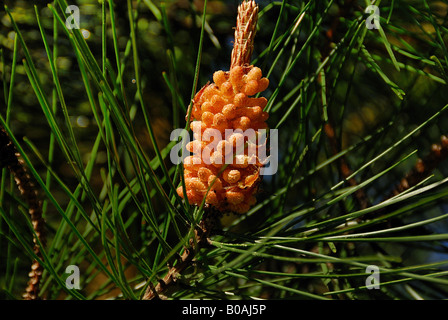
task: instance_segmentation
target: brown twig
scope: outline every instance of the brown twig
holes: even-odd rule
[[[33,248],[34,252],[39,259],[43,260],[39,243],[45,245],[44,226],[44,220],[42,216],[42,207],[37,190],[20,157],[20,156],[4,128],[0,127],[0,168],[7,167],[14,176],[14,179],[21,194],[27,202],[32,225],[35,232],[35,237],[33,238],[34,244]],[[35,259],[32,264],[27,287],[23,296],[25,300],[34,300],[39,299],[39,287],[43,269],[42,265]]]
[[[430,153],[426,157],[422,159],[418,159],[416,164],[412,170],[403,178],[397,186],[392,193],[392,196],[399,194],[412,187],[416,185],[422,181],[430,175],[432,171],[436,169],[440,163],[442,161],[448,157],[448,139],[444,134],[441,138],[441,144],[432,144]]]
[[[194,262],[194,258],[199,250],[205,247],[209,244],[208,239],[215,227],[219,216],[220,215],[209,207],[205,209],[203,218],[198,228],[195,229],[194,234],[194,238],[190,240],[189,246],[185,248],[181,256],[179,256],[176,264],[170,267],[168,272],[163,279],[159,279],[157,286],[149,285],[142,299],[145,300],[166,299],[168,294],[175,286],[179,275]]]
[[[428,177],[438,167],[440,163],[448,157],[448,138],[442,134],[440,144],[432,144],[430,153],[426,157],[418,159],[414,167],[404,176],[391,193],[384,197],[383,202],[415,186]],[[370,220],[382,215],[387,211],[393,210],[398,205],[391,205],[371,212],[366,214],[361,217],[362,220]],[[402,225],[397,219],[396,219],[383,221],[389,227]],[[425,227],[421,227],[422,232]]]

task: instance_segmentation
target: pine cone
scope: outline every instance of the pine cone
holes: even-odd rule
[[[191,126],[194,136],[194,140],[187,144],[187,150],[195,154],[184,159],[184,171],[188,202],[200,205],[205,195],[205,204],[213,206],[220,211],[230,211],[241,214],[247,212],[256,202],[255,196],[260,179],[259,171],[263,165],[258,156],[258,149],[265,146],[256,139],[260,129],[267,129],[268,113],[263,111],[268,101],[264,97],[258,98],[250,97],[265,90],[268,86],[269,82],[267,78],[263,78],[261,70],[257,67],[251,66],[235,66],[229,72],[221,71],[215,72],[213,76],[214,83],[205,85],[196,95],[191,106]],[[183,198],[183,190],[181,186],[176,191]],[[227,163],[227,167],[222,170]]]

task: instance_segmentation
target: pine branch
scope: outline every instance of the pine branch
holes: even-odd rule
[[[177,276],[187,268],[193,261],[195,256],[199,250],[208,244],[208,239],[214,227],[219,224],[218,218],[223,214],[216,211],[211,205],[207,205],[204,210],[204,215],[199,225],[195,230],[194,239],[190,239],[190,246],[186,248],[183,253],[179,258],[177,263],[169,268],[168,272],[163,279],[159,280],[159,283],[155,286],[149,285],[142,299],[144,300],[161,299],[165,299],[167,294],[174,286],[177,280]],[[231,65],[230,69],[237,66],[246,67],[250,64],[253,47],[254,38],[256,31],[256,26],[258,18],[258,7],[254,0],[244,0],[238,8],[237,22],[235,32],[235,40],[231,58]]]

